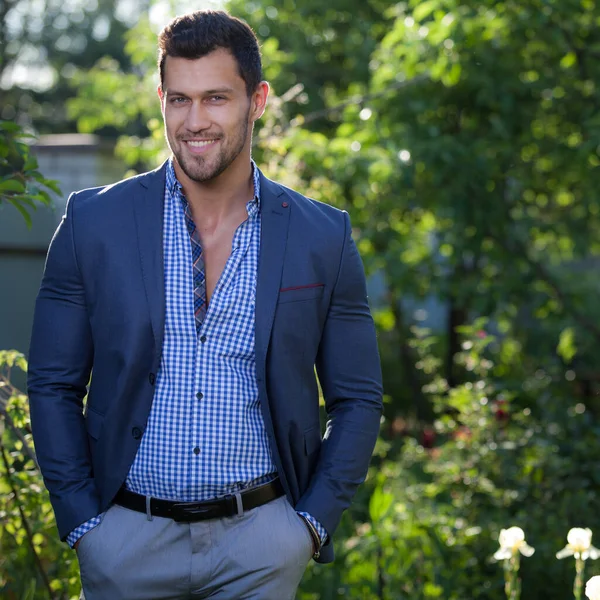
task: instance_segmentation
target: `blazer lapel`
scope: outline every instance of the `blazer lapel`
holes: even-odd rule
[[[140,178],[134,194],[134,209],[142,273],[156,347],[156,352],[159,358],[162,351],[165,311],[164,270],[163,247],[163,219],[166,167],[166,163],[159,168]]]
[[[255,313],[255,331],[256,369],[258,378],[264,378],[265,367],[267,350],[270,338],[280,286],[285,253],[291,206],[290,200],[285,194],[284,189],[268,179],[261,172],[261,232],[260,253],[257,278]]]

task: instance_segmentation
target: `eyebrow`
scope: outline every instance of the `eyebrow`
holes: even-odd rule
[[[208,96],[218,94],[230,94],[236,91],[232,88],[228,87],[221,87],[223,88],[218,88],[201,91],[201,95]],[[172,89],[167,88],[166,93],[167,96],[183,96],[188,97],[187,93],[182,92]]]

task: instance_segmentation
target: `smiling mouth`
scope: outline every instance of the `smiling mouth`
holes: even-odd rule
[[[186,140],[185,143],[194,148],[203,148],[211,145],[217,142],[219,140],[217,139],[213,139],[211,140]]]
[[[200,156],[207,152],[217,144],[220,140],[218,137],[213,139],[195,140],[181,140],[188,147],[188,152],[192,155],[196,155]]]

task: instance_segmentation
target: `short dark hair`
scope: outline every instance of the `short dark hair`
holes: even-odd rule
[[[220,48],[229,50],[237,62],[239,73],[246,85],[248,97],[254,92],[262,79],[262,66],[259,45],[255,34],[247,23],[222,11],[202,10],[174,18],[160,33],[158,39],[158,64],[161,86],[164,90],[164,80],[165,62],[167,56],[191,59],[201,58]]]

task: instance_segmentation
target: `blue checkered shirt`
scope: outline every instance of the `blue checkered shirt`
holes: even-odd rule
[[[161,364],[157,373],[155,394],[146,429],[125,483],[128,489],[143,495],[183,502],[201,501],[236,492],[274,479],[276,472],[261,412],[255,375],[254,326],[256,279],[260,246],[260,173],[253,163],[255,196],[246,204],[248,217],[235,232],[230,256],[213,293],[209,307],[201,326],[197,329],[194,314],[194,285],[190,234],[184,211],[187,202],[169,159],[166,172],[163,237],[166,307],[164,337]],[[83,524],[70,533],[67,540],[71,546],[85,533],[100,523],[102,514]],[[326,531],[311,515],[300,513],[315,526],[323,543],[327,537]]]

